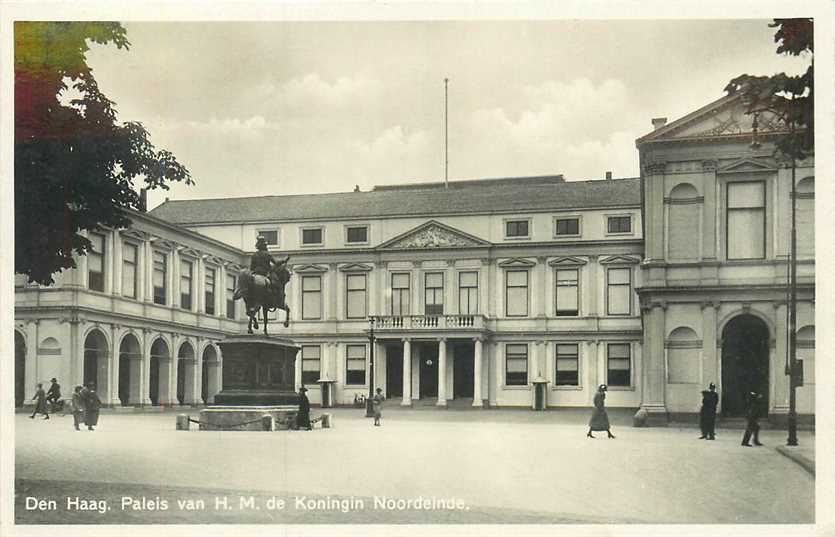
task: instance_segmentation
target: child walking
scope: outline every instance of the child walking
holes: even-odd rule
[[[372,403],[372,407],[374,415],[374,426],[380,426],[382,404],[385,399],[382,393],[382,389],[377,387],[376,392],[373,398]]]

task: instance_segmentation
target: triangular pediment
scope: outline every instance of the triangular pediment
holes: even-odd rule
[[[361,263],[350,263],[339,266],[339,271],[346,272],[367,272],[372,270],[374,268],[370,265]]]
[[[432,220],[379,245],[378,249],[424,249],[488,247],[490,243],[479,238],[439,222]]]
[[[618,255],[614,256],[610,256],[600,260],[600,264],[636,264],[641,261],[637,257]]]
[[[776,171],[776,167],[772,166],[767,163],[760,160],[749,158],[745,158],[733,162],[718,169],[717,168],[717,173],[768,172]]]
[[[587,261],[574,257],[562,257],[553,259],[548,262],[548,265],[553,267],[556,266],[570,266],[585,265]]]
[[[498,263],[498,266],[505,268],[528,268],[533,267],[537,264],[535,262],[520,258],[512,258]]]
[[[292,268],[293,273],[299,273],[318,274],[322,273],[327,272],[328,268],[319,265],[309,264],[304,264],[300,265],[297,265]]]
[[[726,96],[711,103],[704,107],[659,128],[637,140],[638,145],[647,142],[673,141],[703,138],[730,137],[743,135],[751,136],[753,131],[754,114],[745,114],[745,108],[740,95]],[[764,136],[772,133],[785,131],[785,126],[773,113],[762,112],[757,115],[757,133]]]

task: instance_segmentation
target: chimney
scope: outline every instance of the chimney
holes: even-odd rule
[[[606,171],[605,174],[605,179],[607,180],[611,180],[612,178],[612,172],[610,171]]]
[[[140,212],[147,212],[147,189],[141,187],[139,197],[139,208]]]
[[[659,118],[653,118],[652,120],[652,124],[654,128],[654,130],[657,130],[666,125],[667,119],[666,117],[663,117]]]

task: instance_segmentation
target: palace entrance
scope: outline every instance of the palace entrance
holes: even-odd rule
[[[435,342],[431,344],[421,344],[419,351],[419,398],[437,398],[438,394],[438,346]]]
[[[386,344],[386,398],[398,397],[402,397],[403,393],[403,347],[401,343],[398,344]]]
[[[742,314],[731,320],[725,327],[722,333],[722,415],[726,417],[743,417],[746,412],[746,395],[752,391],[762,394],[761,407],[764,411],[769,408],[769,331],[765,323],[757,317],[747,314]]]

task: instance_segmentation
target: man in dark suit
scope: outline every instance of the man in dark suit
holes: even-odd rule
[[[747,447],[751,447],[749,441],[753,433],[753,442],[755,446],[759,446],[764,445],[759,442],[758,436],[760,428],[758,421],[760,416],[762,395],[752,391],[748,395],[748,407],[746,416],[747,420],[747,426],[742,441],[741,445]]]
[[[702,439],[715,440],[715,426],[716,410],[718,405],[719,397],[715,390],[716,388],[714,383],[710,383],[708,390],[702,391],[702,404],[700,412],[700,425],[702,436],[698,437]]]
[[[46,393],[46,401],[54,411],[61,397],[61,390],[56,378],[51,378],[51,385],[49,389]]]
[[[306,393],[308,390],[304,387],[299,388],[299,408],[297,416],[297,428],[300,429],[312,430],[312,426],[310,420],[310,403]]]

